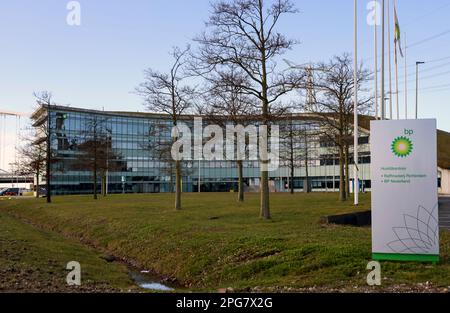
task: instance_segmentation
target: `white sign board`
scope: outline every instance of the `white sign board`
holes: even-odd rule
[[[437,172],[437,141],[436,120],[432,119],[422,120],[393,120],[371,121],[371,169],[372,191],[372,246],[373,258],[377,260],[410,260],[438,262],[439,258],[439,232],[438,209]]]

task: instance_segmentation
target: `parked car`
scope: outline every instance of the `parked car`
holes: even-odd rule
[[[46,196],[47,198],[47,193],[46,188],[40,187],[39,190],[39,197],[45,198]]]
[[[22,188],[6,188],[0,191],[0,196],[22,196],[23,192]]]

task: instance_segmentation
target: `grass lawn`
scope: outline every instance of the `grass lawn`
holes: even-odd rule
[[[31,292],[108,292],[127,291],[135,288],[133,282],[128,278],[127,267],[117,263],[108,263],[101,258],[101,254],[80,244],[64,238],[57,234],[50,231],[39,230],[6,214],[0,209],[0,291],[7,292],[11,291],[18,292],[22,291]],[[66,264],[74,260],[81,262],[82,286],[67,286],[66,277],[69,272],[66,268]]]
[[[130,195],[112,195],[95,201],[89,196],[53,197],[53,204],[47,204],[44,199],[17,199],[0,201],[0,213],[26,220],[42,227],[76,239],[129,262],[140,268],[148,269],[165,277],[171,277],[181,284],[194,290],[215,290],[229,286],[237,290],[252,290],[256,287],[267,290],[305,290],[302,288],[335,288],[348,291],[366,286],[367,264],[371,257],[371,239],[370,228],[363,228],[323,225],[319,223],[320,216],[368,209],[370,205],[370,194],[362,194],[360,207],[355,209],[351,201],[340,203],[336,194],[315,193],[311,194],[271,194],[272,221],[266,221],[259,218],[259,194],[247,194],[245,204],[236,203],[236,194],[226,193],[183,194],[183,210],[178,212],[173,209],[174,196],[170,194]],[[413,288],[429,282],[431,286],[445,287],[450,286],[450,232],[441,230],[441,264],[434,266],[430,264],[382,262],[383,288],[406,285]]]

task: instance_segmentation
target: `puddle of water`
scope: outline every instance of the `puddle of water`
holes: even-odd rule
[[[173,291],[174,289],[164,285],[160,283],[152,282],[154,283],[145,283],[139,284],[140,287],[146,289],[158,291]]]
[[[142,288],[149,290],[160,291],[174,291],[175,289],[159,282],[159,280],[151,275],[150,275],[148,271],[143,271],[139,272],[131,272],[130,275],[134,282]]]

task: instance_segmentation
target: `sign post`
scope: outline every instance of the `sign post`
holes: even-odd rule
[[[438,208],[437,171],[437,142],[436,119],[424,119],[422,120],[389,120],[371,121],[371,159],[372,199],[372,251],[374,260],[422,261],[426,261],[435,263],[439,261],[439,231]]]

